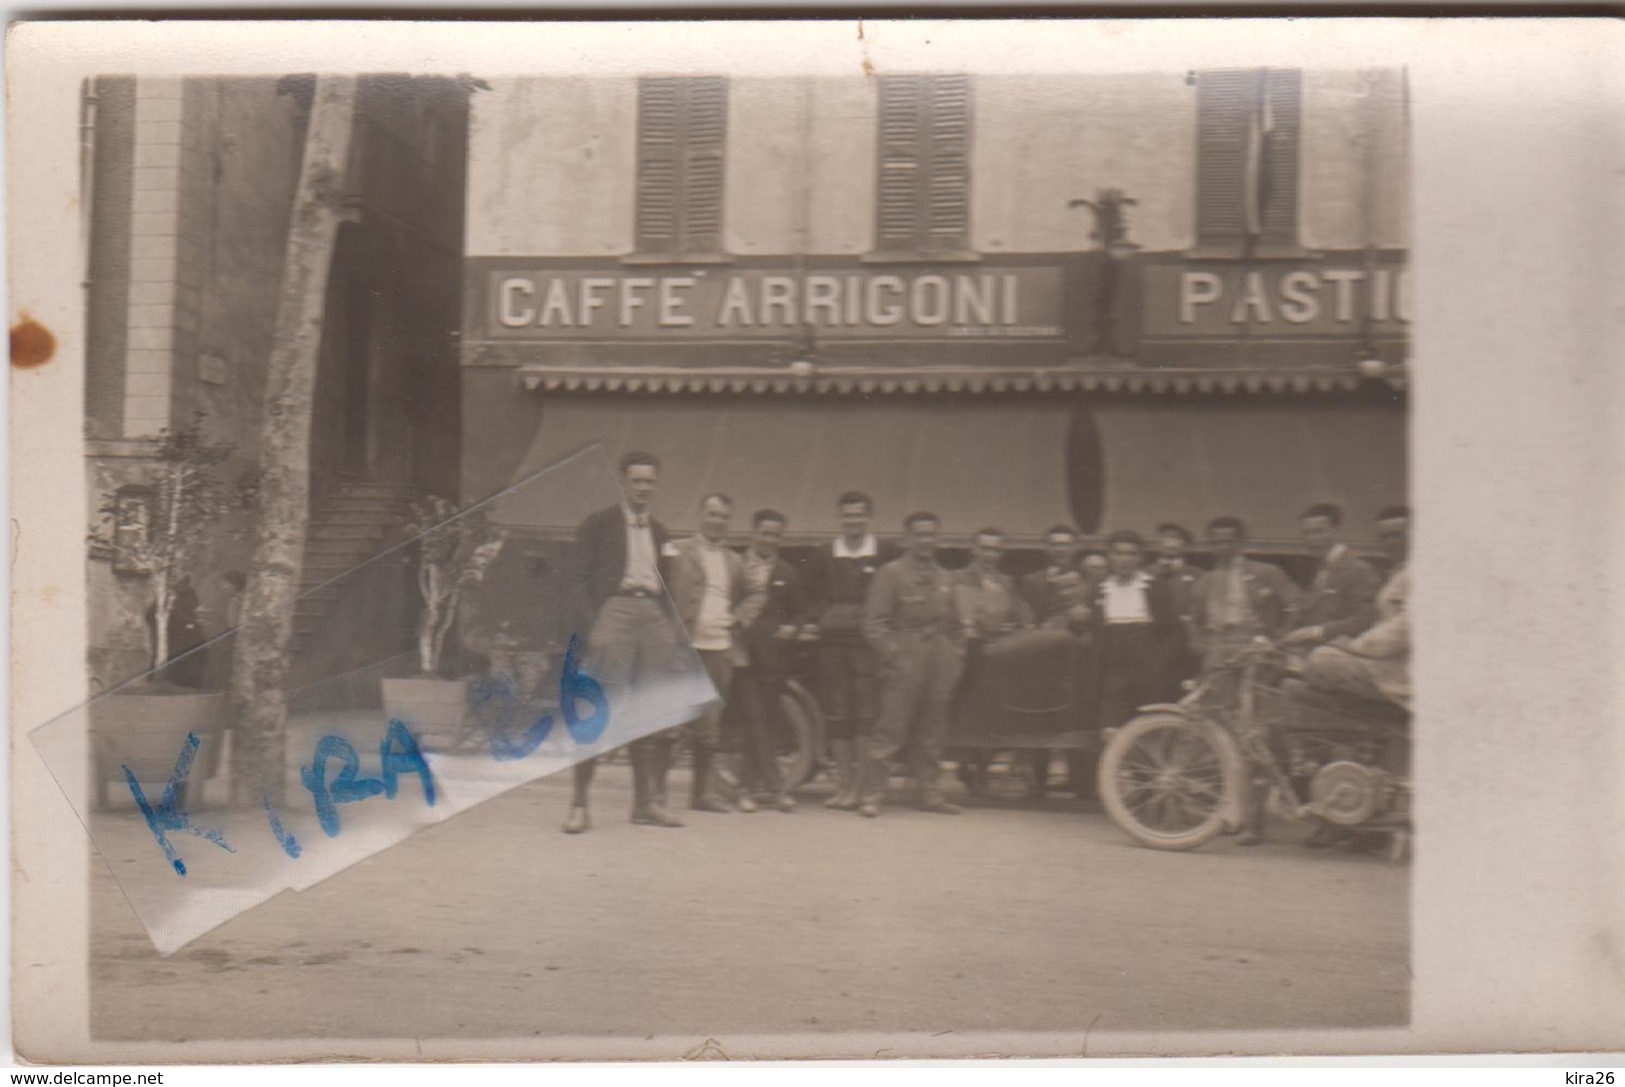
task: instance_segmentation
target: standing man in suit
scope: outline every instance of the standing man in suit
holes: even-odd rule
[[[1376,617],[1375,597],[1380,583],[1375,571],[1364,561],[1356,557],[1339,538],[1343,517],[1341,508],[1332,504],[1318,504],[1308,508],[1300,519],[1301,533],[1320,559],[1310,589],[1293,619],[1292,630],[1285,640],[1288,645],[1311,646],[1358,634],[1371,625]]]
[[[1234,660],[1239,651],[1259,636],[1275,639],[1281,637],[1300,600],[1301,591],[1279,567],[1245,558],[1246,527],[1238,517],[1222,516],[1212,519],[1205,530],[1215,566],[1196,581],[1190,597],[1188,619],[1192,644],[1201,656],[1202,671],[1208,671]]]
[[[1177,688],[1171,681],[1170,660],[1183,644],[1184,633],[1168,587],[1145,569],[1146,547],[1143,538],[1134,531],[1118,531],[1108,538],[1106,551],[1111,573],[1098,587],[1093,611],[1099,662],[1099,723],[1102,728],[1118,728],[1133,718],[1142,705],[1170,699]]]
[[[745,659],[737,637],[736,605],[744,596],[743,560],[726,543],[733,507],[732,498],[715,492],[701,500],[699,534],[668,545],[669,590],[678,615],[710,679],[724,699],[729,694],[735,667]],[[717,705],[683,727],[690,740],[693,765],[690,800],[690,810],[725,814],[732,810],[709,790],[714,755],[721,744],[723,705]],[[662,752],[668,770],[673,738],[668,737]],[[663,782],[656,800],[664,799]]]
[[[568,582],[577,599],[577,629],[588,630],[586,658],[613,708],[625,698],[633,686],[680,667],[683,651],[681,633],[664,603],[658,558],[666,542],[666,530],[648,511],[658,486],[659,462],[652,454],[633,451],[619,461],[622,503],[590,514],[577,530],[571,557],[572,578]],[[683,824],[654,801],[658,775],[663,772],[658,760],[661,738],[647,736],[630,744],[634,776],[633,823],[674,828]],[[574,791],[564,833],[578,834],[590,829],[589,796],[597,761],[589,758],[574,766]]]
[[[753,515],[753,539],[743,558],[744,596],[736,611],[747,663],[734,671],[732,694],[739,711],[733,719],[742,722],[744,755],[743,794],[739,802],[740,811],[756,811],[758,802],[767,802],[781,812],[793,812],[795,804],[786,791],[776,763],[779,740],[783,733],[781,694],[788,675],[788,651],[803,622],[805,608],[798,573],[778,554],[788,519],[777,510],[763,509]]]
[[[863,633],[880,658],[882,669],[881,710],[859,771],[859,814],[869,818],[879,816],[893,757],[907,746],[913,764],[918,810],[956,816],[963,810],[944,799],[939,786],[942,746],[947,733],[949,704],[964,668],[964,617],[959,615],[950,574],[936,562],[940,521],[934,513],[918,512],[905,519],[907,552],[876,573],[865,604]]]
[[[858,771],[860,746],[867,746],[875,725],[879,705],[877,656],[862,634],[866,598],[876,571],[899,556],[894,544],[878,540],[871,530],[873,503],[869,495],[852,490],[841,495],[837,503],[841,534],[829,544],[819,547],[806,566],[806,596],[811,623],[805,632],[818,638],[819,700],[826,722],[837,779],[837,791],[824,805],[832,809],[850,811],[858,808]]]

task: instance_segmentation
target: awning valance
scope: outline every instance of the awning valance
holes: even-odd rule
[[[551,365],[535,363],[518,367],[519,378],[528,390],[581,392],[779,394],[864,394],[988,392],[1077,392],[1182,394],[1347,392],[1357,390],[1365,380],[1354,367],[1262,370],[1183,369],[1123,367],[1079,368],[823,366],[800,374],[786,366],[663,367],[637,364]],[[1395,369],[1382,379],[1391,387],[1404,387],[1404,369]]]

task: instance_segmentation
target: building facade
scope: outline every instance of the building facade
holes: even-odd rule
[[[994,523],[1030,546],[1055,522],[1074,522],[1087,534],[1240,514],[1264,549],[1293,552],[1298,510],[1314,501],[1340,501],[1360,535],[1378,507],[1406,498],[1408,159],[1402,72],[1250,70],[1122,75],[982,76],[949,73],[807,78],[637,77],[503,80],[474,102],[470,142],[463,344],[463,499],[479,499],[597,440],[614,452],[648,447],[668,464],[660,514],[690,529],[698,497],[712,489],[790,513],[792,535],[804,542],[834,533],[835,495],[852,487],[874,494],[886,530],[915,508],[936,509],[950,539]]]
[[[255,468],[288,226],[301,170],[311,79],[101,77],[85,87],[82,131],[87,252],[86,438],[91,522],[99,520],[104,501],[116,499],[121,519],[138,526],[151,490],[156,436],[201,414],[207,438],[236,446],[227,477]],[[423,489],[454,495],[459,482],[457,343],[468,88],[454,80],[377,76],[361,79],[347,186],[351,219],[341,228],[330,275],[310,453],[312,512],[305,581],[312,586],[375,552],[404,498]],[[147,577],[93,554],[89,572],[92,689],[114,686],[150,667]],[[233,541],[224,532],[204,568],[187,572],[200,597],[205,631],[212,636],[225,629],[230,589],[221,575],[246,566],[254,526],[251,514]],[[325,605],[305,602],[298,623],[302,658],[334,660],[334,645],[373,653],[368,636],[322,629]],[[388,638],[402,616],[375,614],[369,618]]]

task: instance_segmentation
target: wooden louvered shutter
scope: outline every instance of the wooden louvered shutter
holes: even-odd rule
[[[1258,72],[1254,70],[1223,70],[1202,72],[1198,80],[1197,228],[1199,245],[1237,245],[1246,231],[1246,219],[1243,203],[1250,130],[1258,105]]]
[[[645,253],[676,253],[680,243],[679,211],[681,198],[682,106],[683,95],[682,80],[674,78],[645,78],[639,80],[639,100],[635,229],[637,251]]]
[[[686,98],[684,114],[680,250],[685,253],[706,254],[721,252],[728,85],[726,79],[719,77],[702,77],[684,80]]]
[[[1260,169],[1263,197],[1262,233],[1268,242],[1290,245],[1297,241],[1298,175],[1301,113],[1301,73],[1296,70],[1269,70],[1263,76],[1263,107],[1269,130],[1263,141],[1263,158]]]
[[[936,76],[930,82],[929,128],[927,134],[929,156],[924,223],[924,248],[933,251],[968,249],[970,93],[968,78],[962,75]]]
[[[879,82],[879,134],[877,212],[877,248],[882,251],[910,252],[918,246],[922,182],[926,167],[922,135],[926,91],[924,77],[910,75],[882,76]]]

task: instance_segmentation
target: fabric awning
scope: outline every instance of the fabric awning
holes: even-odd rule
[[[1177,521],[1198,534],[1215,515],[1235,515],[1246,520],[1255,546],[1285,553],[1299,548],[1298,514],[1311,503],[1334,502],[1345,508],[1347,538],[1369,542],[1377,509],[1407,500],[1405,412],[1391,405],[1285,399],[1269,402],[1224,400],[1021,398],[947,401],[897,397],[871,401],[729,397],[662,398],[578,394],[547,397],[538,430],[515,477],[516,481],[599,442],[606,467],[634,448],[654,452],[665,464],[655,514],[680,534],[696,530],[698,501],[715,490],[735,498],[735,531],[745,533],[754,510],[768,506],[788,514],[792,540],[828,537],[837,531],[835,500],[843,490],[863,490],[876,498],[878,531],[896,534],[906,513],[925,508],[942,516],[945,539],[963,543],[980,527],[998,525],[1016,545],[1036,546],[1051,525],[1070,522],[1096,538],[1125,527],[1149,534],[1163,521]],[[585,511],[577,501],[558,502],[559,486],[525,489],[503,504],[502,520],[549,535],[569,534]],[[598,505],[613,500],[607,488],[596,488]]]
[[[1204,403],[1142,401],[1101,406],[1094,413],[1105,457],[1102,529],[1126,527],[1148,532],[1164,520],[1180,523],[1200,535],[1207,519],[1225,514],[1242,517],[1255,544],[1296,544],[1299,539],[1298,517],[1309,504],[1332,501],[1345,509],[1345,535],[1354,540],[1371,540],[1375,513],[1384,506],[1407,502],[1406,414],[1392,406],[1342,403]]]
[[[735,499],[735,531],[747,532],[754,510],[771,507],[788,515],[791,538],[821,537],[837,533],[836,499],[844,490],[864,490],[876,500],[876,528],[886,534],[900,532],[902,517],[918,509],[938,513],[947,539],[966,539],[982,526],[997,525],[1016,542],[1036,543],[1053,523],[1071,521],[1066,488],[1066,438],[1073,402],[1007,401],[953,403],[892,400],[877,403],[706,398],[685,400],[576,395],[548,399],[538,432],[515,478],[522,478],[596,442],[603,442],[612,462],[632,449],[651,451],[664,462],[655,514],[676,532],[695,531],[699,499],[716,490]],[[575,528],[546,509],[514,506],[513,518],[533,529],[553,533]]]

